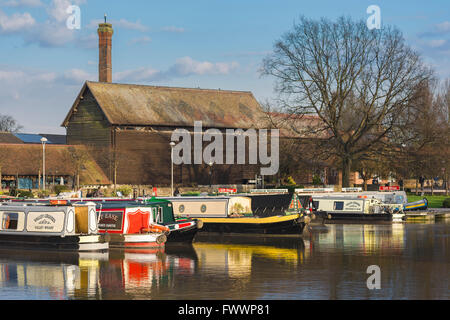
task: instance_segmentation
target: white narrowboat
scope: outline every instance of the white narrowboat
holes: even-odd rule
[[[76,205],[44,204],[16,203],[2,203],[0,206],[0,247],[5,248],[23,248],[59,250],[63,251],[67,250],[72,251],[102,251],[109,249],[108,237],[99,233],[97,220],[96,207],[94,203],[88,203]]]
[[[326,197],[316,197],[313,194],[313,204],[316,210],[317,215],[321,216],[328,219],[369,219],[392,220],[401,220],[404,216],[402,204],[387,204],[382,202],[378,199],[372,198],[355,198],[330,196]]]

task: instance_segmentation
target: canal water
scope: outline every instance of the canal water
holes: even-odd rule
[[[0,300],[126,300],[137,299],[180,300],[227,299],[250,300],[256,299],[287,300],[312,299],[450,299],[449,280],[450,252],[450,222],[425,224],[398,223],[376,224],[340,224],[312,225],[311,230],[301,238],[249,237],[213,237],[199,236],[192,245],[169,246],[162,251],[130,251],[112,250],[106,253],[66,253],[27,251],[0,251]],[[380,288],[369,290],[368,284],[378,280]],[[378,266],[379,272],[367,272],[368,266]]]

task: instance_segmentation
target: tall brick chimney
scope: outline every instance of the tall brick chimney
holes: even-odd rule
[[[99,42],[99,82],[112,82],[112,61],[111,57],[112,41],[112,37],[113,33],[112,24],[106,23],[106,14],[105,17],[105,23],[101,23],[98,28]]]

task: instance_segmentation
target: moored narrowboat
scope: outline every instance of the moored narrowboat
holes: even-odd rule
[[[310,218],[301,213],[286,215],[274,215],[263,217],[253,215],[251,208],[251,199],[247,197],[220,197],[177,197],[165,198],[172,202],[175,216],[184,217],[194,217],[203,221],[203,226],[200,232],[228,233],[239,234],[260,234],[283,235],[301,235],[306,224],[310,222]]]
[[[95,205],[92,203],[88,203],[76,205],[56,204],[2,203],[0,206],[0,246],[4,248],[28,248],[40,250],[79,251],[100,251],[109,249],[108,235],[99,234]]]
[[[96,208],[98,217],[99,233],[106,233],[110,235],[110,248],[158,248],[163,247],[167,240],[167,235],[169,232],[169,228],[158,224],[158,220],[154,218],[160,212],[154,212],[158,209],[154,207],[148,207],[136,205],[130,205],[121,202],[117,203],[97,203]]]
[[[379,200],[374,198],[360,198],[332,196],[316,198],[313,194],[313,203],[316,210],[316,215],[320,216],[325,219],[336,219],[377,220],[390,220],[399,221],[404,218],[403,205],[401,204],[389,204],[383,203]]]
[[[200,220],[191,218],[177,219],[174,216],[172,203],[168,200],[157,198],[151,198],[149,199],[138,199],[134,200],[128,199],[110,199],[94,200],[97,204],[97,211],[111,210],[117,213],[122,211],[122,216],[124,208],[143,208],[151,212],[151,225],[154,227],[162,227],[166,237],[166,243],[191,243],[199,229],[201,229],[203,224]],[[100,223],[100,230],[103,230],[102,227],[108,227]]]
[[[153,215],[153,220],[158,222],[152,224],[156,224],[169,228],[165,231],[166,239],[167,237],[166,243],[192,243],[193,240],[199,229],[201,229],[203,224],[200,220],[193,218],[189,218],[177,219],[174,215],[171,202],[160,198],[139,198],[135,199],[115,198],[99,198],[77,199],[67,199],[68,202],[75,203],[86,201],[97,203],[97,212],[99,212],[101,208],[107,208],[112,211],[116,207],[122,218],[124,206],[130,207],[152,207],[156,208],[156,211],[152,211]],[[39,203],[46,203],[50,201],[49,199],[35,199],[33,200],[26,200],[29,201]],[[100,229],[103,230],[101,224]],[[158,215],[159,212],[163,213]]]

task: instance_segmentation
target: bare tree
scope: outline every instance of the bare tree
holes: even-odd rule
[[[71,165],[75,179],[75,190],[78,190],[80,187],[80,177],[81,171],[86,169],[85,166],[87,162],[88,162],[90,158],[89,151],[83,146],[69,146],[67,150],[68,154],[67,153],[69,164]]]
[[[0,113],[0,133],[1,131],[6,132],[10,132],[15,133],[21,130],[23,127],[20,125],[18,123],[14,118],[8,115],[1,115]]]
[[[378,30],[369,30],[364,21],[356,21],[343,17],[334,22],[324,18],[318,22],[301,16],[299,23],[295,23],[292,30],[283,35],[275,44],[273,52],[264,59],[262,74],[274,76],[281,106],[287,113],[300,115],[311,114],[318,116],[323,123],[319,130],[328,132],[329,137],[320,141],[322,150],[327,150],[327,156],[337,158],[342,169],[342,186],[349,186],[352,162],[375,149],[379,148],[379,144],[388,142],[396,127],[403,125],[402,120],[397,114],[405,112],[417,86],[426,81],[432,76],[432,71],[425,66],[418,54],[408,47],[400,31],[388,26]]]

